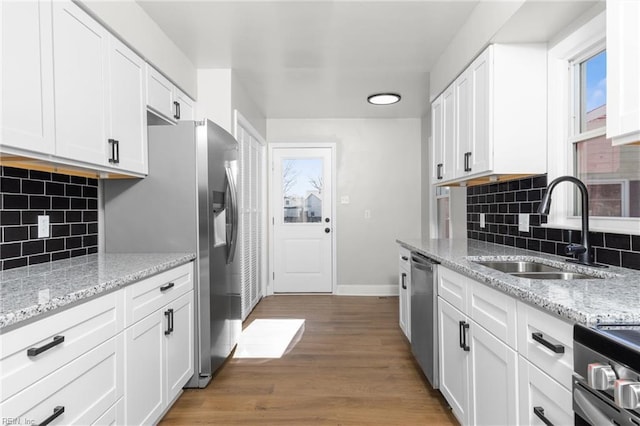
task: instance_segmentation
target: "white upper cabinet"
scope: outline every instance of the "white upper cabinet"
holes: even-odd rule
[[[613,145],[617,145],[640,142],[640,25],[640,3],[636,0],[607,0],[606,4],[607,54],[607,137],[613,139]]]
[[[1,124],[2,146],[49,154],[54,152],[55,147],[54,124],[53,61],[52,54],[51,3],[46,1],[14,1],[8,2],[2,1],[0,5],[2,39],[2,110]]]
[[[55,90],[56,138],[56,152],[58,156],[91,164],[105,165],[107,157],[107,92],[106,77],[108,72],[107,55],[109,33],[105,29],[74,4],[70,2],[53,2],[53,31]]]
[[[546,173],[546,87],[546,46],[538,44],[498,44],[490,46],[477,57],[441,95],[443,113],[441,142],[444,161],[442,177],[436,183],[455,183],[494,176],[510,176]],[[452,162],[447,164],[447,154],[451,155]],[[434,131],[438,124],[434,122]],[[434,132],[434,144],[437,136]]]
[[[147,174],[148,170],[147,159],[147,146],[146,105],[145,62],[137,55],[113,36],[110,40],[109,53],[109,86],[110,138],[109,149],[117,151],[109,151],[108,160],[111,166],[125,170]]]
[[[195,103],[185,93],[181,91],[163,75],[151,66],[147,64],[147,107],[150,112],[163,121],[173,124],[181,120],[195,120]]]
[[[432,128],[432,141],[434,148],[434,153],[433,178],[435,183],[452,180],[454,173],[454,156],[455,116],[454,89],[451,85],[436,99],[432,105],[432,117],[433,121]]]

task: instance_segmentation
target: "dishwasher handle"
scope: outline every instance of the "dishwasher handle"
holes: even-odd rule
[[[415,268],[419,270],[428,271],[433,271],[433,266],[439,263],[416,253],[411,253],[411,264],[412,268]]]

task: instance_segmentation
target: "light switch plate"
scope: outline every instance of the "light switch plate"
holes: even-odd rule
[[[485,213],[480,213],[480,228],[485,228],[486,226],[485,217]]]
[[[520,213],[518,217],[518,230],[522,232],[529,232],[529,214],[524,213]]]
[[[48,238],[50,234],[49,233],[49,216],[47,215],[42,215],[38,216],[38,238]]]
[[[371,210],[367,209],[365,209],[364,212],[364,218],[367,219],[371,219]]]

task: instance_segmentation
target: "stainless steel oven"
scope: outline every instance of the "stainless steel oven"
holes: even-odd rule
[[[574,365],[573,388],[573,407],[576,425],[619,425],[640,426],[640,325],[617,325],[601,325],[591,328],[578,325],[574,326]]]

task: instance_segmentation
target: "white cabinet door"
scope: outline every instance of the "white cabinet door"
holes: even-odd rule
[[[454,168],[455,177],[463,176],[472,171],[470,161],[473,153],[471,150],[471,84],[469,71],[465,70],[453,83],[454,95],[455,99],[454,103],[455,117],[454,121],[455,129]]]
[[[472,320],[468,334],[471,378],[470,379],[470,387],[471,391],[469,409],[469,424],[476,425],[516,425],[518,420],[517,353]]]
[[[471,106],[469,152],[471,152],[468,160],[470,173],[475,173],[493,169],[493,139],[491,129],[491,117],[490,113],[491,103],[491,84],[490,77],[492,74],[491,66],[492,54],[493,50],[489,48],[484,51],[471,65],[468,71],[469,75],[471,95],[469,102]]]
[[[557,426],[574,424],[574,414],[572,410],[572,393],[520,355],[518,363],[519,375],[520,424],[541,426],[546,424],[540,416],[542,416],[552,424]]]
[[[468,352],[461,347],[462,339],[461,321],[468,322],[466,316],[438,296],[438,329],[440,372],[440,390],[450,405],[455,416],[463,424],[468,424],[469,414],[469,372]]]
[[[177,118],[176,102],[174,85],[154,68],[147,64],[146,68],[147,72],[147,108],[155,115],[170,123],[175,123]]]
[[[411,340],[410,318],[410,311],[411,307],[410,300],[411,293],[410,282],[410,273],[407,269],[401,268],[399,274],[399,317],[400,315],[399,322],[400,327],[409,341]]]
[[[614,138],[613,145],[640,142],[640,24],[640,3],[636,0],[607,0],[607,8],[606,13],[607,27],[607,138]]]
[[[443,112],[442,125],[442,164],[441,171],[442,181],[453,180],[455,171],[455,112],[455,101],[454,86],[450,85],[442,94],[442,108]]]
[[[172,333],[165,335],[166,355],[166,362],[168,395],[166,399],[169,403],[174,400],[181,390],[184,385],[193,374],[194,370],[194,321],[193,298],[193,291],[191,291],[169,304],[167,308],[173,310],[171,320]]]
[[[164,364],[164,334],[168,327],[168,319],[162,310],[158,310],[125,330],[126,359],[125,400],[126,424],[149,424],[156,421],[164,410],[166,405],[166,378]]]
[[[443,150],[443,119],[442,98],[441,94],[432,104],[432,144],[433,156],[432,183],[436,184],[443,179],[442,173],[444,153]]]
[[[106,91],[108,32],[72,2],[55,1],[53,5],[53,46],[54,50],[56,147],[57,155],[66,158],[99,165],[107,164],[107,112]]]
[[[54,106],[51,13],[51,2],[43,1],[4,1],[0,3],[2,54],[1,58],[2,68],[2,115],[1,119],[2,145],[51,155],[55,148],[54,121]]]
[[[195,102],[191,99],[183,92],[175,87],[175,97],[177,104],[176,106],[178,110],[177,111],[178,120],[182,121],[185,120],[195,120]]]
[[[109,149],[115,147],[118,152],[108,152],[109,165],[120,169],[144,174],[148,173],[147,159],[146,92],[146,81],[145,62],[137,55],[122,43],[113,37],[109,38],[109,106],[110,126],[109,139],[117,142],[111,142]]]

